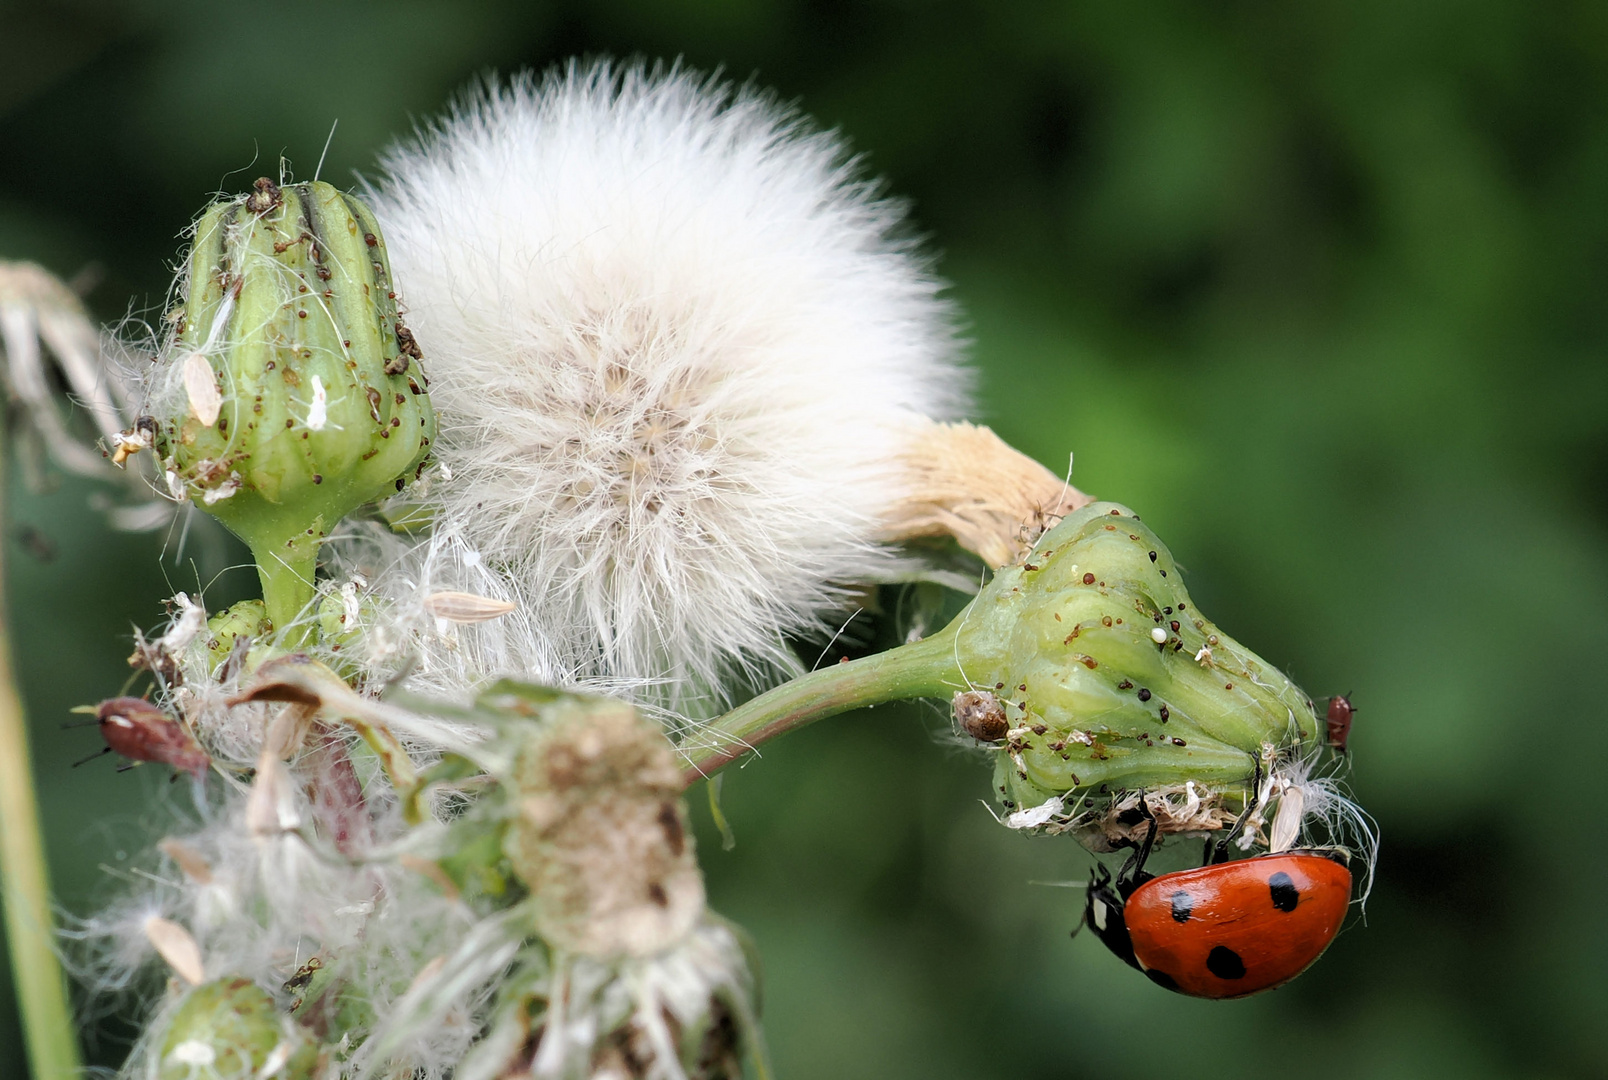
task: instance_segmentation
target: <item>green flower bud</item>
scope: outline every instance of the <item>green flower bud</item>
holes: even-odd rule
[[[236,603],[227,609],[212,616],[207,623],[207,646],[209,663],[214,671],[232,655],[238,638],[245,637],[254,642],[272,632],[273,627],[267,616],[265,604],[261,600],[249,599]]]
[[[311,1080],[319,1057],[314,1047],[302,1039],[279,1012],[270,996],[253,982],[241,976],[227,976],[193,988],[170,1017],[161,1040],[156,1072],[157,1080],[249,1080],[270,1074],[278,1080]]]
[[[1015,806],[1035,806],[1068,794],[1184,784],[1191,780],[1221,789],[1250,779],[1267,746],[1282,749],[1313,745],[1322,731],[1310,701],[1290,680],[1212,624],[1191,602],[1169,550],[1130,510],[1111,503],[1095,503],[1073,513],[1042,537],[1021,565],[1002,568],[949,627],[925,640],[799,678],[736,709],[699,740],[712,747],[692,753],[688,779],[717,768],[759,742],[807,722],[860,706],[923,696],[953,697],[960,729],[980,741],[998,744],[998,795]]]
[[[955,643],[968,684],[997,697],[1007,726],[998,766],[1008,800],[1029,807],[1078,789],[1122,789],[1197,781],[1222,786],[1249,778],[1264,747],[1312,743],[1322,729],[1309,700],[1289,679],[1219,629],[1195,608],[1167,547],[1130,510],[1098,502],[1072,514],[1042,539],[1022,565],[1002,569],[955,625]]]
[[[280,187],[262,178],[250,195],[216,203],[196,225],[173,353],[158,422],[157,449],[174,485],[250,544],[263,580],[269,618],[282,630],[290,626],[310,599],[318,545],[328,529],[357,507],[400,490],[427,455],[436,428],[416,345],[398,315],[384,242],[370,210],[358,199],[317,181]]]

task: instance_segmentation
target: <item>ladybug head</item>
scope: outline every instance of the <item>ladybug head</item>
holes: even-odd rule
[[[1114,954],[1136,969],[1140,967],[1134,953],[1123,913],[1125,898],[1113,884],[1110,872],[1104,866],[1097,866],[1087,889],[1083,921]]]

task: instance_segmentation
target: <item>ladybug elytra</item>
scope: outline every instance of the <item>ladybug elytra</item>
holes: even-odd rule
[[[1163,987],[1190,996],[1219,999],[1243,997],[1280,986],[1301,973],[1321,955],[1336,936],[1349,906],[1352,877],[1337,851],[1287,851],[1155,876],[1143,872],[1155,825],[1139,853],[1115,881],[1102,867],[1086,893],[1085,921],[1112,952]]]

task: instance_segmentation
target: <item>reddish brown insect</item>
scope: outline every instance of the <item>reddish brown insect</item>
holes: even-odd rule
[[[1008,724],[1005,709],[995,694],[987,691],[965,691],[954,694],[952,706],[955,717],[961,728],[969,735],[982,742],[996,742],[1007,736]]]
[[[1326,737],[1327,745],[1341,753],[1345,753],[1353,715],[1357,711],[1350,701],[1348,695],[1341,695],[1330,698],[1326,718]]]
[[[187,730],[158,707],[140,698],[118,697],[101,702],[95,712],[100,732],[107,744],[106,748],[74,764],[80,764],[109,752],[115,752],[135,762],[161,762],[201,778],[210,764],[210,758]]]

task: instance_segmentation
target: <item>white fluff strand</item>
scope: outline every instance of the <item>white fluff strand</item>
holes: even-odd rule
[[[924,262],[899,235],[904,212],[863,180],[835,134],[817,132],[771,97],[689,73],[600,63],[481,88],[443,120],[384,158],[385,176],[372,193],[442,425],[434,456],[444,468],[426,498],[452,550],[437,547],[430,561],[463,554],[501,573],[523,616],[497,628],[496,667],[481,676],[562,671],[671,689],[657,696],[679,707],[718,707],[732,676],[796,669],[785,637],[826,629],[849,584],[886,576],[890,559],[873,541],[880,521],[904,490],[898,454],[916,417],[953,415],[965,397],[950,312]]]

